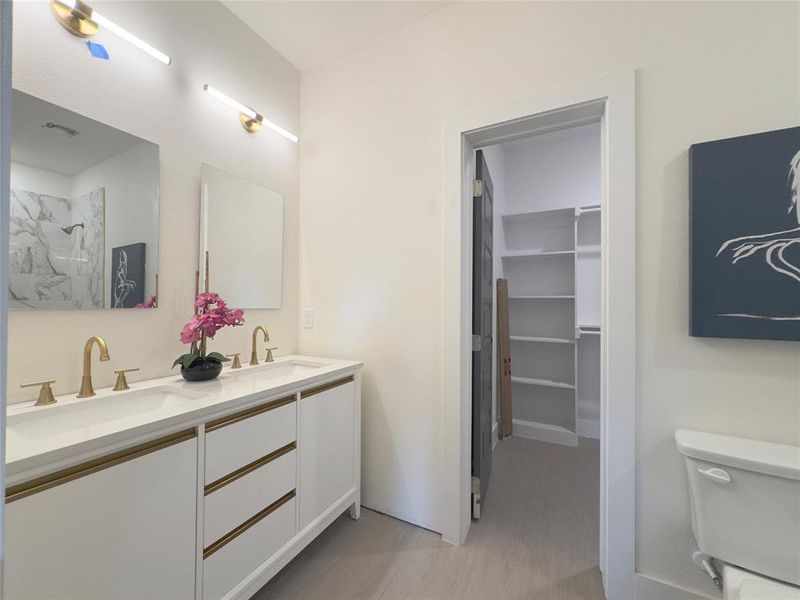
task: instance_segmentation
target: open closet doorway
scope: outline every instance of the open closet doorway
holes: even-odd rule
[[[605,597],[615,600],[634,597],[636,584],[634,523],[635,487],[636,328],[635,289],[635,77],[627,71],[478,110],[454,120],[445,128],[443,342],[443,387],[441,515],[443,539],[459,545],[465,542],[472,525],[481,536],[493,528],[484,526],[493,504],[504,501],[502,449],[520,443],[539,445],[536,459],[548,461],[546,454],[581,451],[581,441],[599,446],[598,458],[587,461],[588,471],[599,477],[598,498],[574,514],[599,515],[590,540],[562,540],[567,549],[585,543],[596,555]],[[473,248],[476,150],[482,150],[494,184],[493,267],[495,283],[501,273],[508,287],[509,327],[516,340],[510,340],[512,401],[509,445],[498,445],[493,452],[492,478],[481,497],[482,521],[472,521],[474,481],[472,476],[473,420]],[[582,200],[574,189],[560,194],[545,185],[557,174],[574,185],[580,159],[551,162],[535,175],[538,192],[517,194],[506,169],[512,168],[512,154],[526,146],[578,144],[580,138],[590,139],[599,131],[599,195]],[[545,476],[560,469],[526,463],[524,459],[513,461],[517,470],[534,470],[543,489],[553,481]],[[508,370],[495,351],[493,365],[495,381]],[[524,227],[542,234],[538,243],[524,233]],[[589,401],[598,379],[599,362],[599,401]],[[524,329],[533,316],[542,329]],[[540,158],[553,158],[557,153],[540,149]],[[533,511],[536,520],[559,518]],[[579,301],[583,296],[599,298],[599,303]],[[498,417],[497,410],[491,420],[494,430]],[[499,151],[504,161],[491,156]]]
[[[487,159],[497,181],[495,187],[494,284],[505,278],[508,288],[508,302],[495,300],[501,316],[507,312],[509,322],[507,358],[496,349],[493,363],[511,363],[511,406],[496,402],[498,386],[494,386],[494,424],[505,410],[510,411],[514,436],[577,447],[579,438],[600,440],[601,342],[601,158],[600,123],[596,122],[532,136],[478,150],[476,154]],[[512,434],[495,426],[498,437]],[[494,338],[500,335],[494,318]]]
[[[473,340],[473,417],[472,422],[473,518],[487,520],[486,527],[502,527],[510,517],[527,540],[532,560],[538,564],[550,561],[559,579],[583,576],[583,598],[603,598],[599,564],[601,396],[602,329],[600,324],[602,294],[601,195],[601,131],[599,119],[475,149],[475,181],[473,185]]]

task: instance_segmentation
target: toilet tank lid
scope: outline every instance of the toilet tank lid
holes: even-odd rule
[[[800,480],[800,446],[780,444],[688,430],[677,430],[674,437],[680,453],[695,459],[789,479]]]

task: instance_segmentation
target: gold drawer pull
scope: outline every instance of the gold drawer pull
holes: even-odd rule
[[[246,521],[204,549],[203,554],[203,559],[207,558],[252,527],[293,498],[295,497],[295,490],[292,490]]]
[[[292,395],[269,402],[265,404],[250,408],[240,412],[213,420],[206,424],[205,431],[207,433],[215,430],[235,423],[291,403],[295,401],[295,396]]]
[[[313,395],[318,394],[354,381],[354,376],[351,376],[321,385],[301,392],[301,398],[305,398]]]
[[[219,489],[235,481],[290,452],[296,449],[296,441],[291,443],[268,454],[240,468],[205,486],[204,491],[204,495],[206,496]]]
[[[123,463],[146,455],[179,443],[195,438],[197,434],[195,429],[180,432],[123,450],[83,463],[16,485],[7,488],[5,498],[7,504],[26,497]]]

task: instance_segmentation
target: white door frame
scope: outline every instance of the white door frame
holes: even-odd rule
[[[472,208],[473,148],[566,126],[600,119],[602,142],[602,270],[603,292],[601,318],[603,352],[601,412],[601,525],[600,558],[608,600],[632,600],[634,596],[635,554],[635,437],[636,380],[635,223],[635,73],[629,70],[473,112],[446,125],[444,136],[443,285],[443,370],[440,526],[444,540],[454,544],[464,543],[470,527],[471,443],[471,371],[470,341],[471,329]]]

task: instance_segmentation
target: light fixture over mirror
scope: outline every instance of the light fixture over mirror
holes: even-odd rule
[[[294,143],[298,143],[299,139],[296,135],[268,120],[254,110],[246,106],[206,83],[203,88],[210,95],[238,111],[242,125],[249,133],[256,133],[264,126],[276,132]]]
[[[96,11],[80,0],[52,0],[50,5],[52,13],[58,22],[72,34],[82,38],[93,37],[102,26],[129,43],[150,55],[164,64],[168,65],[172,62],[170,57],[148,44]]]

